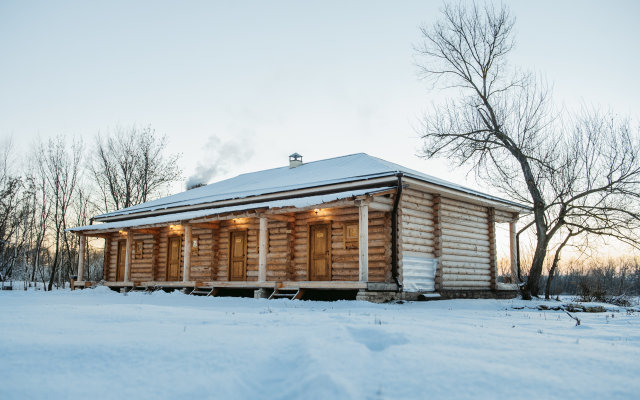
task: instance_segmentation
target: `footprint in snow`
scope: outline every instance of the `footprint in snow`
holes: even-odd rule
[[[402,333],[389,333],[379,329],[369,328],[358,328],[348,327],[349,332],[355,341],[364,345],[371,351],[382,351],[393,345],[400,345],[409,343],[409,341]]]

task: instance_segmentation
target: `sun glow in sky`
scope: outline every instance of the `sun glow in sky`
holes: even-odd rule
[[[288,153],[299,152],[307,162],[360,151],[452,181],[482,189],[465,170],[452,168],[443,160],[426,161],[415,156],[421,145],[418,132],[420,118],[433,102],[441,101],[446,94],[434,89],[418,79],[414,47],[420,40],[419,25],[435,22],[443,3],[432,1],[325,1],[321,2],[123,1],[94,2],[76,1],[1,1],[0,6],[0,138],[11,138],[18,149],[25,152],[38,137],[44,139],[57,134],[83,137],[87,146],[93,144],[94,135],[121,126],[150,125],[169,138],[169,151],[183,153],[181,163],[185,178],[216,164],[217,168],[211,182],[241,173],[286,165]],[[541,73],[554,88],[556,101],[568,109],[594,105],[640,119],[640,56],[638,48],[640,3],[635,1],[539,1],[509,3],[516,19],[517,47],[513,53],[512,64]]]

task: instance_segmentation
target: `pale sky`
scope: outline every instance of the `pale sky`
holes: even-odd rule
[[[412,46],[420,41],[419,25],[436,21],[443,3],[434,1],[319,1],[236,1],[232,2],[152,1],[0,1],[0,138],[9,138],[24,152],[34,140],[60,134],[83,136],[90,146],[95,134],[120,126],[150,125],[169,138],[169,151],[183,153],[181,164],[186,178],[195,172],[198,164],[207,167],[220,161],[223,169],[213,181],[245,172],[286,165],[289,153],[302,153],[305,162],[362,151],[451,181],[482,189],[461,171],[452,171],[443,160],[428,162],[414,156],[421,145],[416,132],[420,116],[443,96],[418,79]],[[511,63],[542,73],[553,86],[557,101],[571,108],[584,104],[600,106],[637,119],[640,114],[640,23],[640,1],[538,1],[509,3],[516,18],[517,44]]]

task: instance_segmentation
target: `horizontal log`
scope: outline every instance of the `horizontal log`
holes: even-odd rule
[[[290,245],[290,241],[288,240],[269,240],[268,245],[269,247],[273,247],[282,248],[287,247]]]
[[[474,226],[463,225],[458,223],[455,221],[442,221],[441,228],[445,229],[449,229],[461,232],[477,233],[478,234],[488,235],[488,230],[489,226],[487,222],[487,224],[478,224]]]
[[[420,252],[404,250],[402,252],[402,256],[407,257],[421,257],[434,258],[433,253],[433,251],[429,252]],[[401,259],[400,258],[399,263],[400,264],[401,263]]]
[[[404,244],[403,242],[402,246],[402,250],[404,251],[408,251],[422,253],[432,253],[435,249],[431,246],[422,245],[410,244]]]
[[[408,224],[416,224],[416,225],[432,227],[434,226],[433,220],[432,218],[422,217],[410,216],[406,215],[402,215],[402,219],[403,225]]]
[[[447,226],[442,226],[442,236],[450,236],[460,238],[473,239],[485,241],[488,243],[489,239],[488,233],[480,233],[463,231],[451,228]]]
[[[447,261],[462,262],[472,262],[485,264],[483,263],[489,263],[489,257],[479,257],[467,256],[455,255],[443,254],[440,258],[443,262]]]
[[[441,274],[448,275],[464,275],[485,276],[490,277],[490,273],[489,269],[481,269],[477,268],[473,269],[459,268],[445,267],[441,267]]]
[[[434,244],[434,240],[432,239],[418,238],[410,236],[403,235],[402,240],[402,244],[414,244],[428,246],[433,246]]]
[[[495,219],[497,223],[508,223],[514,220],[515,218],[513,213],[499,210],[495,210]]]
[[[421,213],[432,214],[435,207],[431,204],[425,204],[423,205],[410,202],[401,202],[399,208],[402,213],[408,212]]]
[[[409,189],[407,189],[402,192],[402,198],[406,197],[412,199],[427,200],[431,200],[433,199],[433,195],[429,193],[421,191]]]
[[[484,284],[490,284],[491,280],[491,276],[483,276],[461,275],[443,275],[440,279],[443,284],[447,284],[464,286],[468,285],[471,286],[476,285],[481,286]]]
[[[268,236],[268,240],[271,241],[285,240],[289,240],[290,236],[290,234],[286,233],[276,233],[272,231],[270,231]]]
[[[286,257],[268,258],[267,259],[267,265],[287,264],[290,262],[289,258],[285,256]]]
[[[435,231],[433,226],[428,226],[424,225],[405,222],[404,223],[404,218],[401,225],[401,229],[405,230],[406,229],[422,232],[431,232]]]
[[[401,208],[401,213],[403,217],[410,216],[423,218],[432,220],[433,218],[433,211],[430,209],[416,210],[408,208]]]
[[[461,282],[441,283],[441,289],[448,290],[471,290],[490,289],[490,282],[475,282],[467,281],[465,282]]]
[[[460,250],[464,250],[484,252],[489,252],[490,246],[488,245],[483,245],[478,242],[474,243],[461,243],[450,241],[442,241],[442,249]]]
[[[447,219],[442,221],[442,223],[448,226],[456,227],[456,229],[465,230],[479,230],[483,232],[488,232],[489,225],[488,220],[479,222],[464,220],[462,219],[453,218]]]
[[[390,212],[393,210],[393,206],[394,205],[385,203],[374,201],[373,201],[369,203],[368,208],[369,206],[369,211],[386,212]]]
[[[357,271],[358,269],[358,264],[357,262],[353,263],[349,263],[335,262],[331,264],[331,268],[334,270],[345,269],[351,269]]]
[[[411,229],[407,229],[403,228],[402,233],[399,238],[403,240],[408,237],[415,238],[423,239],[427,239],[431,240],[435,239],[435,235],[433,231],[425,232],[427,231],[420,231]]]
[[[418,204],[411,202],[405,202],[403,201],[400,206],[400,210],[402,214],[409,213],[421,213],[429,215],[433,213],[434,207],[432,204]]]
[[[468,268],[486,269],[490,269],[489,263],[485,262],[478,262],[458,261],[444,260],[440,260],[440,265],[444,267]]]
[[[409,186],[403,190],[403,194],[408,193],[416,196],[421,195],[429,196],[433,196],[434,195],[429,192],[427,192],[420,188],[415,187],[413,186]]]
[[[388,197],[384,196],[375,196],[373,199],[374,202],[376,202],[384,204],[391,204],[391,206],[394,202],[394,198],[391,196]]]
[[[355,254],[346,256],[338,256],[332,255],[332,262],[358,262],[358,253],[356,252]]]
[[[276,258],[285,257],[289,256],[290,248],[280,247],[278,248],[269,248],[267,255],[267,258]]]
[[[407,190],[409,191],[404,191],[403,190],[401,199],[408,199],[412,201],[414,200],[423,201],[431,201],[433,200],[433,196],[431,194],[423,192],[413,190]]]
[[[475,244],[483,246],[489,246],[489,238],[478,239],[476,238],[469,238],[449,235],[444,232],[441,237],[442,243],[446,243],[450,244],[454,243],[469,244]]]
[[[446,205],[460,208],[464,208],[470,210],[482,212],[487,212],[487,207],[481,206],[458,200],[450,199],[443,196],[440,201],[442,205]]]
[[[490,257],[489,251],[477,251],[462,249],[458,249],[444,248],[443,246],[442,251],[443,258],[446,254],[446,256],[460,256],[476,258],[487,259]]]
[[[477,211],[464,208],[460,207],[457,207],[449,205],[442,205],[441,207],[442,217],[447,218],[458,216],[473,217],[482,219],[486,219],[488,216],[487,211]],[[446,215],[443,213],[448,213]],[[453,215],[450,214],[453,213]]]

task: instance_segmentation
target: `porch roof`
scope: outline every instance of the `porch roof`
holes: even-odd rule
[[[187,222],[196,219],[237,212],[254,210],[259,209],[263,211],[285,208],[296,208],[300,209],[316,206],[320,207],[328,205],[337,201],[363,196],[379,194],[394,189],[394,187],[383,187],[383,188],[352,190],[335,193],[261,202],[239,205],[184,212],[148,217],[138,218],[114,222],[109,222],[70,228],[66,231],[75,232],[100,231],[110,231],[135,227],[142,227]]]

